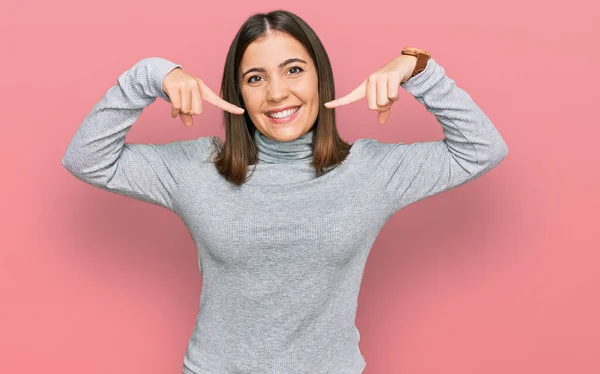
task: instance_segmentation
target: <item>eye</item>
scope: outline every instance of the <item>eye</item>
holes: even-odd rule
[[[301,67],[297,66],[294,66],[290,68],[289,71],[292,71],[294,69],[298,69],[299,71],[298,73],[294,74],[294,75],[298,74],[303,71],[304,71]],[[249,77],[247,81],[248,83],[252,83],[257,82],[252,80],[252,79],[256,77],[260,78],[260,76],[256,75]]]
[[[252,76],[246,81],[249,83],[254,83],[254,81],[252,81],[253,78],[258,77],[260,76],[254,75],[256,76]]]
[[[290,68],[290,71],[294,69],[297,69],[301,72],[304,70],[298,66],[294,66]]]

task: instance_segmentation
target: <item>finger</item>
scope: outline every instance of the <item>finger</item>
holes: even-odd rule
[[[328,102],[324,104],[327,108],[334,108],[352,103],[366,96],[366,85],[367,79],[361,85],[356,88],[349,94],[341,98]]]
[[[401,81],[401,77],[396,75],[394,75],[388,78],[388,80],[387,93],[388,97],[392,102],[396,102],[399,98],[399,89]]]
[[[378,79],[377,84],[377,95],[376,102],[378,107],[383,107],[390,103],[390,101],[388,97],[388,78],[387,76],[383,76]]]
[[[192,106],[192,90],[186,89],[182,90],[182,97],[182,101],[181,118],[185,126],[188,127],[192,126],[193,122],[192,117],[193,114],[191,106]]]
[[[212,104],[224,110],[234,114],[244,114],[244,109],[230,103],[224,100],[215,93],[207,86],[200,80],[199,81],[201,88],[201,93],[203,98]]]
[[[188,88],[186,88],[182,90],[182,106],[181,111],[185,114],[192,114],[191,108],[192,102],[192,92],[193,91]]]
[[[386,123],[391,113],[391,107],[386,111],[379,112],[378,117],[378,121],[380,125],[382,125]]]
[[[202,113],[203,106],[202,103],[202,98],[199,85],[196,85],[192,90],[192,105],[191,105],[193,113],[198,115]]]
[[[186,127],[189,127],[193,125],[192,116],[191,114],[186,114],[182,112],[180,112],[180,116],[182,121]]]
[[[181,90],[177,88],[171,98],[172,109],[171,116],[175,119],[180,112],[182,103],[181,100]]]
[[[377,104],[376,100],[377,92],[377,79],[373,78],[369,78],[368,84],[367,87],[367,104],[369,109],[372,110],[377,110]]]

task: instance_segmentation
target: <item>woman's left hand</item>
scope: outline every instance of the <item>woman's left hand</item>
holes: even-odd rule
[[[379,124],[385,124],[391,112],[391,107],[398,99],[399,85],[409,79],[416,65],[417,57],[408,55],[402,55],[387,63],[387,64],[372,74],[358,87],[349,94],[341,98],[325,103],[325,107],[330,108],[334,108],[352,103],[366,96],[369,110],[379,111],[378,120]]]

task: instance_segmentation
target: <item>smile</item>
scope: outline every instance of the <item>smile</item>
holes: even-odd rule
[[[293,108],[280,112],[267,114],[267,116],[271,117],[272,118],[283,118],[288,117],[293,114],[300,109],[300,105],[299,107]]]
[[[299,106],[299,107],[272,114],[266,114],[265,112],[265,116],[267,116],[271,122],[279,124],[283,123],[287,123],[293,121],[298,115],[298,113],[302,107],[303,106]]]

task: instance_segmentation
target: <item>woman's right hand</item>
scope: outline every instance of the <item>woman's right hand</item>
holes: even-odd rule
[[[224,100],[207,87],[201,79],[189,74],[180,68],[176,68],[167,74],[163,81],[163,90],[168,96],[172,105],[172,109],[171,116],[174,118],[180,116],[185,126],[189,127],[193,125],[192,116],[201,114],[203,109],[203,99],[220,108],[234,114],[244,114],[244,109],[234,105]]]

